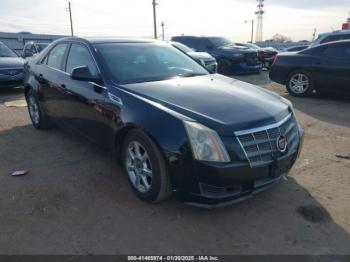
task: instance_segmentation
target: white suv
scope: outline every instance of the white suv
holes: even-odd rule
[[[313,47],[322,44],[326,43],[331,42],[342,40],[350,40],[350,30],[343,30],[339,31],[335,31],[330,33],[326,33],[320,34],[319,35],[317,39],[311,43],[310,47]]]

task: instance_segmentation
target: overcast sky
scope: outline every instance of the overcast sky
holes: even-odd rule
[[[161,20],[165,23],[166,36],[181,34],[212,35],[221,35],[229,37],[236,41],[250,41],[251,24],[244,24],[245,20],[253,19],[257,4],[255,0],[157,0],[158,31],[161,32]],[[315,27],[318,33],[340,29],[342,23],[349,17],[350,5],[350,0],[265,0],[264,39],[270,38],[276,33],[281,33],[290,37],[294,40],[311,39]],[[73,22],[76,35],[85,36],[105,35],[128,36],[153,36],[152,0],[72,0]],[[0,31],[9,32],[29,31],[33,33],[70,34],[69,15],[67,11],[68,1],[64,0],[0,0]]]

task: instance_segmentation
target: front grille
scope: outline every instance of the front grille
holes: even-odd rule
[[[19,75],[17,74],[23,73],[23,69],[0,69],[0,74],[5,75],[12,76]]]
[[[275,124],[264,127],[249,130],[234,132],[237,138],[251,167],[254,167],[268,164],[282,156],[296,150],[298,146],[299,142],[299,133],[297,124],[293,115],[289,114],[288,116],[281,121]],[[277,147],[277,141],[280,136],[284,136],[287,141],[287,150],[284,152],[279,151]]]
[[[248,65],[254,65],[259,64],[259,61],[257,53],[246,53],[245,56],[245,60]]]

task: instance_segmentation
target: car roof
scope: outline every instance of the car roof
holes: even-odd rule
[[[335,35],[350,34],[350,30],[338,30],[340,31],[336,31],[325,33],[320,34],[320,36],[324,37],[323,36]]]
[[[79,37],[67,37],[59,39],[59,43],[61,41],[79,41],[88,42],[92,44],[107,43],[157,43],[162,41],[146,38],[141,38],[121,37],[83,37],[85,38]]]

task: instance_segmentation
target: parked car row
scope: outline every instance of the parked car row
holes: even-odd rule
[[[220,37],[210,37],[184,36],[175,36],[170,39],[175,42],[179,42],[185,45],[198,52],[206,52],[213,56],[217,60],[218,66],[218,72],[225,75],[239,74],[243,74],[260,73],[262,68],[262,64],[259,59],[257,51],[253,49],[246,47],[238,46],[230,40],[226,38]]]
[[[85,137],[107,150],[113,151],[124,168],[132,189],[140,199],[150,202],[158,202],[172,195],[180,201],[202,207],[214,207],[235,203],[270,187],[291,169],[299,154],[302,146],[304,131],[295,118],[293,107],[289,101],[275,93],[216,73],[215,57],[218,61],[217,70],[228,74],[259,72],[263,66],[256,49],[252,46],[239,46],[224,38],[218,37],[197,37],[179,36],[172,39],[177,42],[164,43],[160,41],[141,39],[86,38],[70,37],[57,40],[37,55],[25,61],[24,90],[32,125],[38,129],[47,129],[53,126],[61,126]],[[296,96],[304,96],[314,91],[349,91],[350,77],[350,41],[339,41],[320,45],[298,52],[280,53],[276,55],[270,70],[270,76],[272,80],[286,85],[289,92]],[[2,54],[13,64],[15,60],[23,66],[24,60],[2,45]]]
[[[23,85],[24,75],[24,68],[25,58],[29,58],[37,55],[48,46],[48,43],[41,43],[29,42],[25,44],[23,51],[22,57],[19,57],[17,54],[4,44],[0,41],[0,88],[11,88]]]

